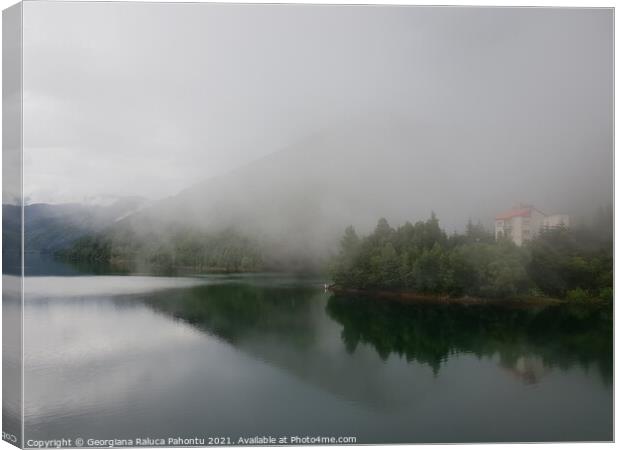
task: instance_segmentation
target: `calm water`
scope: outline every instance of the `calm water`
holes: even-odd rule
[[[227,436],[233,439],[258,435],[285,436],[356,436],[359,443],[495,441],[612,440],[612,310],[557,307],[536,310],[477,306],[414,306],[372,299],[336,297],[323,291],[321,281],[279,275],[180,278],[121,276],[32,276],[25,280],[25,439],[175,437]]]

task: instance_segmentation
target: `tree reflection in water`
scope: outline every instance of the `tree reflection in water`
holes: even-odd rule
[[[159,293],[143,300],[154,309],[189,323],[234,345],[266,339],[299,356],[315,357],[321,350],[318,340],[328,338],[322,335],[322,323],[333,320],[343,328],[340,335],[345,348],[352,355],[362,343],[373,348],[384,361],[392,354],[430,366],[436,375],[450,356],[465,353],[483,357],[497,357],[502,369],[526,383],[535,383],[551,368],[568,369],[577,365],[587,369],[596,367],[607,385],[612,383],[613,351],[612,309],[610,305],[558,305],[542,307],[522,307],[495,305],[415,304],[366,297],[326,295],[314,286],[295,282],[280,284],[235,281]]]
[[[328,315],[343,325],[341,337],[349,352],[354,352],[360,343],[371,345],[384,360],[394,353],[413,361],[428,364],[436,374],[450,355],[457,353],[472,353],[480,357],[499,356],[501,366],[527,383],[533,383],[550,368],[566,369],[578,364],[585,368],[596,366],[607,384],[612,382],[613,355],[613,313],[610,305],[558,305],[542,307],[512,307],[497,305],[405,304],[396,301],[348,296],[332,296],[327,305]]]

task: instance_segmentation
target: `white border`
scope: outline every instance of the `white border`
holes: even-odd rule
[[[453,0],[416,2],[408,0],[376,0],[372,2],[366,2],[358,0],[340,0],[334,1],[322,0],[302,1],[298,0],[278,1],[245,0],[241,2],[228,0],[221,0],[217,2],[199,2],[203,3],[252,3],[256,4],[265,3],[322,4],[366,4],[389,5],[417,5],[440,6],[491,6],[508,7],[512,6],[531,7],[589,7],[616,8],[617,1],[602,1],[548,0],[539,3],[533,1],[513,0],[509,2],[502,0],[481,0],[473,1]],[[530,449],[534,446],[543,446],[547,449],[558,450],[566,448],[574,449],[607,448],[615,445],[606,443],[559,443],[557,444],[457,444],[475,448],[494,450],[504,448],[509,448],[517,450]],[[454,445],[437,444],[439,445],[375,445],[371,448],[386,450],[397,448],[428,449],[438,450],[454,448]],[[619,162],[615,157],[615,137],[614,139],[614,236],[620,236],[620,223],[617,219],[618,210],[617,203],[619,188],[615,182],[615,174],[618,169]],[[618,46],[618,37],[614,32],[614,87],[617,82],[617,71],[615,53]],[[618,349],[618,337],[615,333],[615,325],[618,319],[618,308],[614,308],[614,349]],[[616,359],[614,356],[614,411],[618,401],[618,392],[615,388],[616,384]],[[15,0],[0,0],[0,9],[5,9],[17,3]],[[618,272],[614,270],[614,284],[616,294],[620,285]],[[0,450],[8,450],[16,448],[5,442],[0,440]],[[614,88],[614,137],[617,132],[615,92]],[[614,238],[614,261],[618,260],[619,252]],[[614,431],[618,430],[618,416],[614,414]],[[165,0],[171,3],[187,3],[187,0]],[[311,446],[320,450],[336,447],[324,446]],[[0,58],[0,86],[2,81],[2,64]],[[280,447],[243,447],[248,449],[271,448]],[[148,0],[131,0],[138,2],[148,2]],[[2,129],[2,123],[0,119],[0,134]],[[170,447],[156,447],[164,450]],[[616,22],[614,12],[614,30]],[[0,20],[0,37],[2,25]],[[0,163],[0,180],[1,178],[1,161]],[[74,1],[89,1],[87,0],[70,0]],[[358,448],[367,446],[351,446]],[[0,371],[0,383],[2,376]]]

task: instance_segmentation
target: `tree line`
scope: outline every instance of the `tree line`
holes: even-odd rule
[[[369,290],[394,290],[454,296],[471,296],[489,298],[511,298],[529,296],[542,296],[583,300],[596,299],[611,300],[613,293],[613,249],[610,231],[600,231],[596,226],[573,229],[562,227],[542,230],[534,239],[519,247],[507,238],[497,239],[481,225],[468,223],[465,233],[448,235],[440,228],[438,218],[433,213],[428,220],[410,223],[394,228],[383,217],[369,236],[359,237],[352,225],[346,229],[340,243],[339,252],[330,265],[330,275],[337,286],[343,288]]]
[[[57,256],[65,260],[80,262],[90,262],[110,264],[115,267],[162,273],[174,273],[182,271],[203,272],[249,272],[258,271],[263,268],[263,261],[259,245],[253,240],[231,229],[214,232],[203,232],[187,229],[168,230],[158,233],[139,234],[130,229],[118,229],[111,233],[103,233],[78,239],[70,248],[57,252]]]

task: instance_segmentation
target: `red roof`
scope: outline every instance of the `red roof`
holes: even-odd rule
[[[500,214],[495,217],[496,220],[507,220],[516,217],[530,217],[533,208],[521,208],[517,209],[514,209],[504,213]]]

